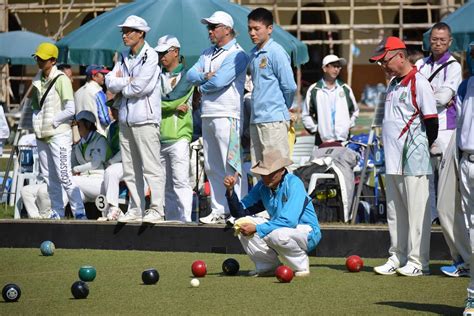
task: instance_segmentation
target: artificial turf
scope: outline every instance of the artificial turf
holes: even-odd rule
[[[0,315],[35,314],[72,314],[97,315],[126,314],[130,315],[147,314],[173,315],[178,314],[220,315],[224,314],[287,315],[325,315],[329,314],[350,315],[449,314],[461,314],[469,278],[448,278],[438,273],[440,265],[449,262],[433,261],[431,265],[432,275],[423,277],[377,276],[372,271],[372,267],[383,263],[384,259],[365,259],[364,270],[356,274],[345,271],[345,258],[327,258],[311,257],[311,276],[304,278],[296,278],[289,284],[278,283],[275,277],[259,278],[246,276],[253,266],[247,256],[203,253],[184,253],[166,252],[57,249],[52,257],[41,256],[39,249],[4,249],[0,250],[0,286],[10,283],[16,283],[21,287],[22,293],[20,300],[15,303],[0,302]],[[72,283],[78,279],[78,271],[81,265],[94,265],[98,271],[96,279],[89,283],[90,293],[86,300],[73,300],[70,290]],[[208,273],[202,280],[197,289],[190,286],[192,261],[199,259],[206,261]],[[221,269],[222,261],[230,257],[236,258],[240,262],[241,270],[237,276],[224,276]],[[155,285],[142,285],[141,271],[152,267],[160,272],[160,281]]]

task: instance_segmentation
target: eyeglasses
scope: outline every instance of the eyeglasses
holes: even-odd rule
[[[45,62],[49,60],[50,59],[46,60],[45,60],[36,55],[33,57],[36,62]]]
[[[397,53],[395,54],[388,59],[386,61],[385,59],[377,61],[377,64],[380,66],[385,66],[394,58],[399,54]]]
[[[134,29],[122,29],[121,32],[123,36],[130,36],[132,33],[138,31]]]
[[[207,27],[208,30],[214,30],[220,27],[226,26],[222,24],[208,24]]]
[[[167,50],[162,52],[158,52],[158,54],[160,58],[164,56],[170,52],[177,50],[173,47],[172,47]]]

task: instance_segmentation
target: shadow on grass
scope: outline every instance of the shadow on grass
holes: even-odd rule
[[[340,271],[344,271],[348,272],[346,268],[345,264],[311,264],[310,267],[315,268],[327,268]],[[430,275],[433,276],[444,276],[440,269],[440,268],[445,265],[441,264],[430,264]],[[364,266],[362,270],[360,271],[367,272],[373,272],[373,266]]]
[[[338,264],[340,265],[334,264],[311,264],[310,267],[315,268],[327,268],[340,271],[349,272],[346,267],[345,264]],[[365,266],[360,270],[363,272],[368,272],[373,271],[373,267],[371,266]]]
[[[437,314],[448,315],[461,315],[463,311],[463,308],[452,306],[445,305],[441,304],[428,304],[408,302],[394,301],[389,301],[385,302],[378,302],[374,304],[395,307],[401,309],[416,311],[429,312]]]

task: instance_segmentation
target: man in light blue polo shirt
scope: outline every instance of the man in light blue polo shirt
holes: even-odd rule
[[[273,30],[273,16],[271,12],[263,8],[257,8],[248,15],[248,25],[249,35],[255,46],[250,53],[250,67],[254,88],[252,94],[251,123],[250,128],[252,165],[262,159],[263,150],[275,149],[279,150],[285,158],[289,158],[288,133],[290,117],[288,109],[291,107],[296,89],[296,85],[289,56],[280,45],[271,39],[271,34]]]
[[[229,216],[229,209],[225,195],[225,189],[221,185],[223,177],[237,173],[241,175],[240,144],[240,113],[243,101],[243,95],[245,79],[245,73],[248,63],[248,56],[237,42],[235,38],[234,23],[232,18],[228,13],[221,11],[215,11],[210,18],[204,18],[200,21],[207,26],[209,38],[213,45],[204,51],[195,65],[188,71],[186,79],[198,88],[201,94],[201,113],[205,171],[210,183],[211,191],[211,215],[199,219],[201,223],[210,224],[224,223]],[[236,191],[240,198],[240,185],[238,183]]]

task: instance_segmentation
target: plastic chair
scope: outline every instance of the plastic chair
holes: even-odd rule
[[[294,170],[308,162],[312,154],[315,144],[315,136],[300,136],[296,138],[296,142],[293,149],[292,158],[293,163],[290,167],[291,170]]]
[[[22,207],[21,194],[20,195],[21,190],[25,184],[25,181],[28,181],[28,184],[36,184],[39,172],[39,166],[38,159],[39,159],[36,146],[22,145],[18,147],[19,157],[15,161],[14,169],[12,191],[14,195],[14,199],[10,198],[10,206],[15,205],[14,218],[17,219],[21,217],[20,211]]]

